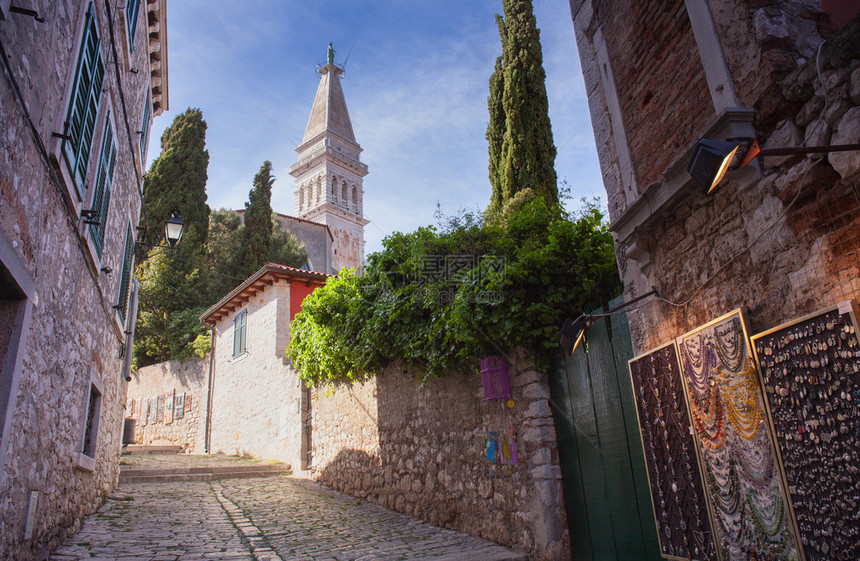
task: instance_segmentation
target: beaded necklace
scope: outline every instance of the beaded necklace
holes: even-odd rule
[[[730,380],[721,370],[718,377],[725,392],[725,405],[729,421],[737,433],[745,439],[750,440],[756,436],[763,425],[763,407],[759,396],[758,385],[755,375],[755,367],[751,358],[747,357],[744,361],[744,368],[738,376]]]
[[[732,372],[737,372],[741,367],[744,357],[743,331],[742,331],[739,318],[736,317],[731,319],[728,325],[727,338],[720,334],[720,328],[724,326],[716,326],[713,331],[715,339],[715,349],[720,359],[722,365]]]

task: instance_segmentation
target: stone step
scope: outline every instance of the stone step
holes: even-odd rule
[[[122,454],[138,455],[159,454],[182,453],[182,446],[176,445],[127,445],[122,448]]]
[[[202,473],[174,473],[150,475],[142,475],[134,473],[121,473],[119,479],[119,484],[136,483],[161,483],[183,481],[209,481],[225,479],[233,479],[254,478],[271,477],[285,475],[290,473],[289,468],[276,471],[272,470],[242,471],[222,472],[214,473],[210,472]]]
[[[291,473],[290,465],[278,463],[276,464],[262,464],[230,466],[171,467],[165,468],[139,469],[123,469],[120,474],[119,483],[187,481],[208,481],[220,479],[266,477],[276,476]]]

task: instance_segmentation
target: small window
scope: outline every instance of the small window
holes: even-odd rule
[[[96,385],[91,383],[89,392],[87,410],[83,440],[81,449],[81,453],[91,458],[95,458],[101,402],[102,396]]]
[[[105,123],[105,128],[96,182],[91,209],[95,212],[89,227],[91,237],[97,253],[101,257],[102,253],[108,216],[109,203],[112,189],[112,177],[116,161],[116,148],[110,116],[108,113]]]
[[[127,0],[126,7],[126,21],[128,29],[129,51],[133,53],[134,47],[134,41],[136,26],[136,24],[138,17],[140,5],[140,0]]]
[[[87,13],[84,31],[71,95],[64,130],[66,136],[63,140],[61,149],[79,200],[83,200],[84,186],[86,179],[88,162],[101,94],[104,75],[104,63],[100,48],[100,37],[92,3],[90,3]]]
[[[234,321],[233,344],[233,357],[236,357],[246,352],[246,344],[247,310],[244,310],[235,316]]]
[[[127,231],[119,293],[118,300],[115,307],[122,323],[125,323],[125,314],[128,303],[130,279],[132,273],[134,254],[134,240],[132,234],[131,226],[129,224]]]
[[[140,135],[140,156],[141,168],[145,171],[146,156],[151,123],[151,100],[149,92],[148,90],[145,103]]]

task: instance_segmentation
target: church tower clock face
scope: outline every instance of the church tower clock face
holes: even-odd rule
[[[347,267],[360,270],[364,259],[364,226],[370,222],[363,215],[363,179],[368,173],[368,166],[359,160],[362,148],[356,141],[341,83],[343,68],[334,63],[334,50],[330,44],[326,63],[318,69],[320,80],[304,136],[296,151],[298,155],[296,163],[291,166],[290,173],[295,179],[295,217],[327,225],[331,236],[329,256],[333,273]]]

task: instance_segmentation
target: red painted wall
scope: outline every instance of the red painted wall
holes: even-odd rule
[[[822,0],[822,8],[830,17],[831,21],[837,29],[841,28],[857,14],[860,10],[860,0]]]
[[[297,313],[302,310],[302,303],[307,296],[311,294],[314,290],[323,285],[312,283],[308,283],[298,280],[290,281],[290,321],[292,321]]]

